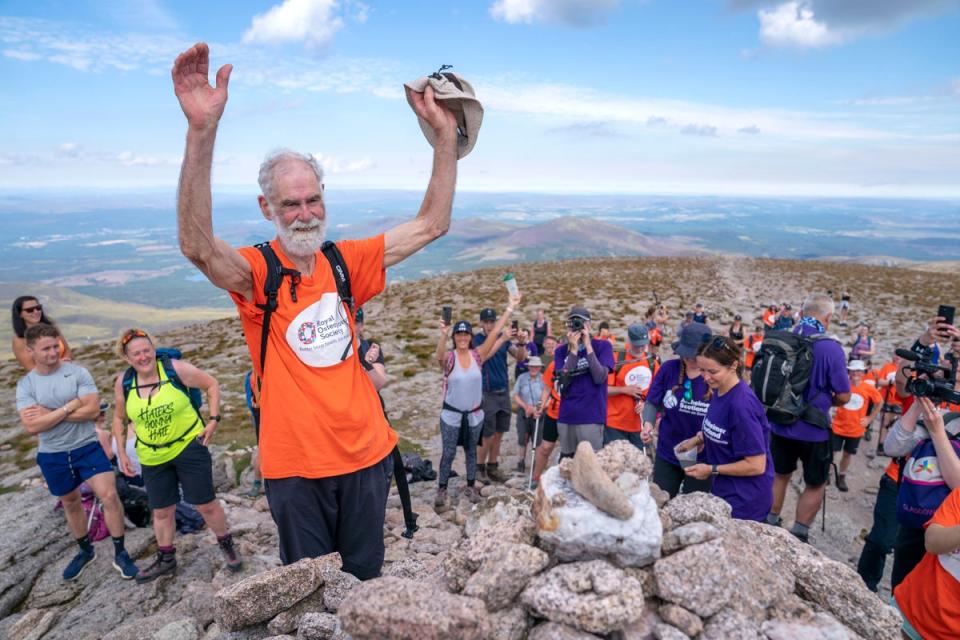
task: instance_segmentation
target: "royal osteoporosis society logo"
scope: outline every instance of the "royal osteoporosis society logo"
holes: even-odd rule
[[[322,295],[320,299],[302,310],[289,325],[286,332],[286,339],[290,347],[300,360],[311,367],[327,367],[340,363],[353,353],[353,344],[347,319],[343,307],[337,294],[332,291]]]

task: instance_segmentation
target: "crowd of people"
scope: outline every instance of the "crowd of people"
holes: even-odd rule
[[[443,374],[442,403],[437,407],[442,448],[435,505],[442,510],[451,498],[449,484],[458,449],[465,451],[465,499],[479,502],[479,486],[529,472],[532,490],[556,456],[571,457],[584,441],[595,450],[622,439],[653,457],[653,482],[669,494],[709,491],[730,503],[733,517],[782,526],[786,490],[798,469],[804,482],[789,531],[807,543],[837,455],[836,489],[849,492],[846,474],[878,417],[876,455],[892,456],[877,493],[874,523],[857,568],[869,588],[877,590],[887,555],[893,550],[893,598],[912,637],[957,637],[960,614],[960,420],[954,387],[960,352],[960,331],[943,317],[935,317],[910,349],[911,358],[874,364],[877,352],[869,324],[861,323],[849,350],[828,332],[838,306],[831,293],[809,295],[798,305],[769,303],[754,319],[736,314],[728,326],[699,302],[681,316],[666,360],[660,349],[672,332],[669,311],[656,299],[639,322],[623,327],[600,320],[584,305],[572,306],[558,327],[539,308],[528,326],[519,326],[520,294],[513,292],[502,312],[484,307],[477,318],[480,326],[442,314],[434,362]],[[387,270],[445,233],[449,229],[462,127],[428,84],[422,94],[408,89],[408,98],[433,147],[433,169],[418,215],[372,239],[324,243],[327,218],[321,169],[312,156],[284,150],[270,154],[260,168],[260,210],[278,233],[274,241],[236,250],[213,234],[210,177],[217,128],[227,100],[230,64],[219,69],[215,87],[208,83],[209,49],[200,43],[178,57],[173,70],[174,88],[189,127],[176,207],[181,251],[214,285],[228,291],[239,313],[253,368],[246,384],[258,443],[256,496],[263,487],[278,533],[280,558],[284,564],[339,551],[344,570],[363,580],[379,576],[384,559],[383,524],[398,440],[378,392],[388,380],[380,347],[364,338],[362,305],[384,289]],[[79,550],[62,573],[65,580],[75,580],[96,556],[79,499],[83,483],[99,497],[114,548],[113,565],[123,578],[145,582],[176,570],[173,511],[181,499],[193,505],[216,536],[228,569],[243,568],[213,486],[209,444],[220,422],[220,385],[212,375],[159,347],[147,332],[133,327],[119,335],[116,352],[124,365],[114,381],[112,442],[99,441],[96,426],[104,411],[90,372],[72,362],[68,343],[35,297],[20,297],[13,303],[14,354],[26,373],[17,385],[17,410],[24,429],[38,437],[38,464],[51,493],[59,499]],[[123,509],[115,489],[117,477],[143,477],[158,548],[151,564],[138,568],[124,548]],[[514,425],[519,454],[513,468],[503,458],[502,441]],[[845,325],[850,313],[850,295],[843,293],[838,324]],[[911,359],[934,367],[925,373]]]

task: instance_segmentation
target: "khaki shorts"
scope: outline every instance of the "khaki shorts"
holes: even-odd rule
[[[585,441],[589,441],[595,452],[603,447],[603,440],[604,424],[570,424],[558,422],[559,440],[562,455],[570,455],[574,454],[579,443]]]

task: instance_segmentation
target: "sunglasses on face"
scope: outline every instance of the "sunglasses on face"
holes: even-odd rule
[[[43,307],[40,303],[35,306],[31,307],[23,307],[22,312],[26,313],[43,312]]]

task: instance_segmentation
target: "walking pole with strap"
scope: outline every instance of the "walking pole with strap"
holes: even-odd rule
[[[293,301],[297,302],[296,289],[302,275],[297,271],[285,268],[268,242],[255,245],[264,259],[268,270],[264,283],[265,305],[256,305],[264,311],[261,340],[260,357],[260,375],[257,380],[258,392],[264,375],[271,316],[277,307],[277,295],[284,277],[290,277],[290,290]],[[351,318],[354,313],[354,300],[352,293],[348,268],[336,244],[327,240],[321,247],[321,251],[331,267],[339,298],[347,304]],[[416,522],[418,515],[412,511],[412,504],[402,459],[397,445],[391,453],[398,491],[404,514],[405,526],[404,537],[412,538],[415,531],[419,528]]]
[[[533,436],[532,450],[531,455],[530,470],[528,480],[528,490],[532,489],[533,476],[536,457],[537,444],[541,421],[543,417],[542,412],[535,422],[535,430]]]

